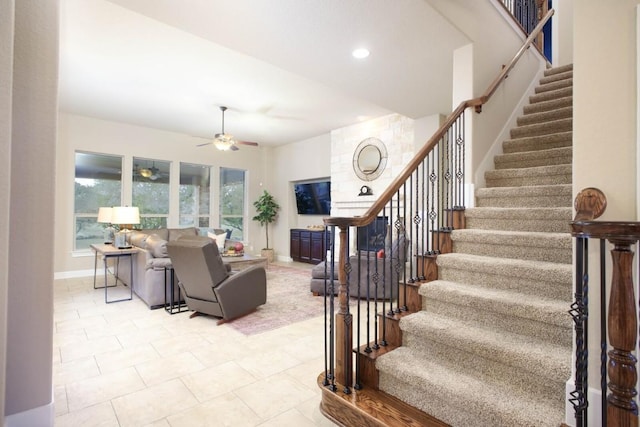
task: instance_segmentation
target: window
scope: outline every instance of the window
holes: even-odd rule
[[[221,168],[220,173],[220,228],[227,230],[232,229],[231,237],[242,241],[244,237],[243,233],[245,197],[245,171],[236,169]]]
[[[169,179],[170,177],[170,162],[138,158],[133,157],[133,166],[132,205],[138,207],[140,211],[141,222],[139,227],[145,229],[166,228],[169,213],[170,193]]]
[[[199,227],[210,227],[210,167],[206,166],[184,163],[180,163],[179,209],[180,213],[179,220],[179,225],[182,227],[190,226]]]
[[[89,249],[90,245],[96,243],[102,243],[105,225],[97,223],[98,207],[120,206],[122,190],[122,157],[90,153],[76,152],[75,157],[74,225],[74,250],[84,250]]]

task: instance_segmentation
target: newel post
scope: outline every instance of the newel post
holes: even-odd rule
[[[349,297],[347,277],[347,264],[349,249],[349,245],[347,239],[347,226],[339,225],[339,243],[340,241],[338,276],[339,287],[338,294],[339,310],[336,316],[336,378],[337,382],[343,384],[345,393],[350,393],[350,386],[352,382],[353,363],[352,354],[352,336],[353,332],[352,323],[352,316],[349,309]]]
[[[608,387],[610,392],[607,398],[607,415],[608,425],[614,427],[621,426],[638,427],[638,408],[634,399],[637,394],[635,387],[637,380],[637,360],[632,353],[635,349],[638,331],[637,325],[636,304],[633,286],[633,262],[634,254],[630,247],[638,239],[630,238],[609,238],[614,247],[611,252],[613,261],[612,282],[609,304],[608,322],[609,342],[612,348],[609,352],[608,372],[609,380]]]

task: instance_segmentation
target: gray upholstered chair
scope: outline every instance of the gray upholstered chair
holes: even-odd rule
[[[188,308],[195,312],[192,316],[201,313],[222,318],[221,322],[233,319],[249,313],[261,305],[266,303],[266,273],[264,268],[260,266],[255,266],[239,272],[229,272],[222,260],[216,244],[206,237],[188,237],[167,243],[167,248],[179,285],[183,293]]]
[[[397,298],[397,284],[403,282],[407,249],[410,242],[402,235],[392,243],[385,243],[385,258],[378,259],[375,252],[362,251],[355,255],[351,255],[348,260],[351,271],[348,280],[349,293],[351,297],[386,299],[391,299],[393,286],[394,298]],[[312,269],[312,277],[310,281],[310,291],[315,295],[325,295],[325,277],[330,277],[331,271],[330,266],[325,267],[326,263],[323,261]],[[335,281],[334,295],[338,292],[338,269],[337,261],[333,271]]]

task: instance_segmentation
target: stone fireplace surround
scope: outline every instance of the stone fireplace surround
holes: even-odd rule
[[[331,194],[332,201],[331,216],[344,217],[362,216],[366,212],[393,180],[404,168],[414,156],[416,149],[415,121],[397,113],[335,130],[331,132],[331,179],[332,183]],[[353,168],[353,158],[355,150],[361,141],[371,137],[379,138],[385,145],[388,155],[387,165],[380,177],[372,181],[366,181],[359,179]],[[357,235],[351,230],[350,235],[350,253],[355,253]],[[372,190],[373,195],[365,196],[358,196],[363,185],[369,186]],[[438,119],[433,121],[435,128],[429,132],[437,129]],[[393,208],[397,206],[396,200]]]

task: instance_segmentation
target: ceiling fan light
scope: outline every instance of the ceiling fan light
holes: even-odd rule
[[[213,143],[216,148],[222,151],[226,151],[230,150],[232,146],[236,145],[236,142],[232,135],[228,134],[220,133],[221,134],[216,134]]]
[[[146,168],[142,168],[144,169],[140,169],[139,172],[142,177],[147,178],[151,177],[153,174],[153,173],[150,169]]]

